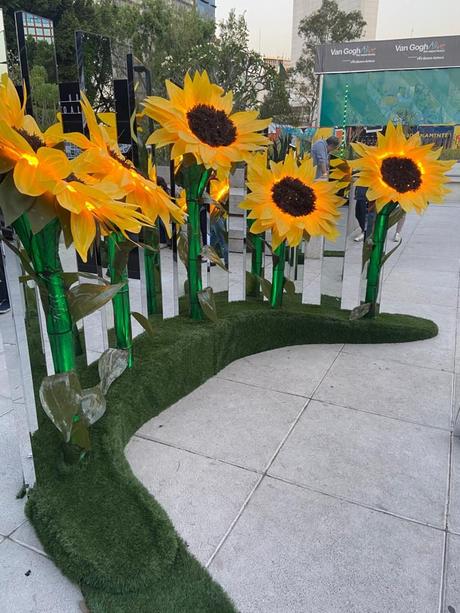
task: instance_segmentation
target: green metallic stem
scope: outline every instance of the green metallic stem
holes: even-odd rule
[[[251,273],[259,277],[263,277],[264,251],[264,245],[265,233],[261,234],[255,234],[251,235],[251,241],[253,249],[251,259]],[[260,283],[258,282],[255,286],[253,296],[257,297],[261,295]],[[255,220],[247,219],[248,233]]]
[[[126,266],[121,272],[115,269],[115,261],[118,245],[126,240],[121,233],[113,233],[109,235],[107,239],[109,271],[111,282],[113,284],[125,282],[123,286],[117,293],[112,300],[114,316],[114,325],[116,338],[117,348],[128,351],[128,367],[132,368],[133,362],[132,331],[131,324],[131,315],[128,280],[128,272]]]
[[[283,241],[274,251],[273,277],[272,281],[271,304],[272,308],[278,308],[282,306],[284,283],[284,274],[286,255],[286,243]]]
[[[160,258],[159,251],[158,228],[153,231],[147,228],[145,230],[145,243],[154,250],[144,248],[144,263],[146,282],[147,304],[148,315],[157,314],[161,312],[161,306],[158,298],[160,287],[158,287],[157,271],[159,271]]]
[[[365,298],[365,303],[371,304],[368,317],[375,317],[379,311],[379,306],[378,302],[379,298],[380,281],[382,265],[385,253],[385,246],[389,223],[389,218],[392,211],[398,206],[392,202],[388,204],[377,214],[372,238],[373,244],[367,274],[367,282]]]
[[[198,297],[198,293],[202,290],[201,263],[201,243],[200,220],[200,201],[211,174],[211,170],[201,165],[192,164],[182,170],[182,179],[186,192],[188,215],[188,264],[187,268],[189,293],[190,313],[191,318],[195,320],[202,320],[204,316]]]
[[[59,256],[59,240],[61,232],[61,227],[58,219],[51,220],[41,231],[34,235],[31,230],[29,222],[26,215],[22,215],[13,225],[32,263],[39,280],[39,286],[42,291],[43,303],[46,319],[46,325],[49,338],[55,372],[60,373],[71,371],[75,368],[74,332],[62,272],[62,268]]]

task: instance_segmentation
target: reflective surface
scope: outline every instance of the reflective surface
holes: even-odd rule
[[[29,93],[28,110],[33,115],[41,128],[45,129],[56,121],[56,114],[59,108],[58,74],[57,69],[53,21],[44,17],[26,12],[18,12],[16,16],[17,37],[22,78],[25,82]]]

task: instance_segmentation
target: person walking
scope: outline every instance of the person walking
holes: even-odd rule
[[[317,140],[312,146],[311,153],[313,163],[316,168],[316,179],[329,179],[330,154],[337,149],[340,143],[339,138],[332,136],[324,140],[324,139]]]

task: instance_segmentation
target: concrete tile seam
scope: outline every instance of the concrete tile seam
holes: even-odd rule
[[[340,408],[345,409],[376,416],[385,418],[418,426],[435,430],[438,430],[443,432],[452,434],[452,430],[448,428],[444,428],[440,426],[436,426],[429,424],[419,422],[405,418],[393,416],[363,409],[339,404],[330,400],[325,400],[318,398],[312,398],[313,402],[318,402],[322,404],[329,405]]]
[[[416,365],[417,368],[433,371],[440,372],[446,372],[450,374],[455,374],[455,367],[451,369],[449,368],[436,368],[432,366],[428,366]],[[385,357],[384,360],[390,362],[398,364],[405,366],[409,365],[413,365],[410,361],[405,362],[397,359]],[[353,356],[355,355],[352,351],[344,349],[343,354]],[[453,354],[454,356],[455,351],[454,349]]]
[[[352,505],[386,515],[414,524],[420,525],[442,533],[447,533],[445,527],[440,526],[419,520],[384,509],[370,505],[360,501],[310,486],[292,481],[283,477],[278,476],[268,472],[264,477],[278,481],[303,490],[312,492],[338,500],[346,503]]]
[[[263,475],[264,473],[253,468],[244,466],[233,462],[202,453],[185,447],[181,447],[176,444],[172,443],[149,436],[145,434],[140,434],[136,433],[132,438],[136,438],[153,443],[158,444],[194,455],[203,458],[219,462],[220,463],[244,470],[259,475]]]
[[[311,401],[309,398],[305,405],[299,412],[297,417],[289,428],[272,457],[269,461],[261,477],[247,497],[237,515],[232,522],[211,556],[206,565],[206,568],[210,568],[209,567],[227,540],[250,501],[265,477],[266,477],[271,466],[301,418],[307,409]],[[341,354],[345,345],[342,344],[336,356],[313,391],[312,396],[314,395],[330,371]]]
[[[11,536],[6,539],[10,540],[17,545],[18,545],[24,548],[32,551],[38,554],[47,559],[50,559],[46,552],[40,550],[32,545],[27,544],[20,540],[16,540]]]
[[[309,396],[279,390],[265,386],[252,383],[244,382],[217,374],[215,377],[216,378],[227,381],[232,383],[236,383],[241,385],[245,385],[252,388],[275,392],[277,393],[295,397],[300,398],[306,399],[307,401],[312,398]]]

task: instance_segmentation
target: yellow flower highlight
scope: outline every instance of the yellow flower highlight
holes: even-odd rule
[[[132,162],[123,155],[115,141],[111,139],[106,129],[98,123],[97,117],[86,97],[82,93],[81,107],[86,120],[89,132],[89,139],[82,134],[74,133],[65,136],[68,140],[84,150],[73,165],[73,171],[76,176],[90,183],[92,178],[120,186],[126,196],[126,202],[140,208],[144,216],[154,223],[158,217],[162,220],[169,234],[171,220],[183,224],[184,217],[182,212],[174,203],[169,196],[157,183],[155,168],[149,163],[149,178],[144,177],[135,167]]]
[[[75,247],[83,261],[87,262],[87,253],[96,236],[96,228],[98,224],[103,237],[114,231],[120,230],[126,237],[127,232],[138,233],[143,225],[147,225],[147,219],[133,207],[117,201],[113,199],[113,194],[118,194],[118,186],[103,182],[95,185],[87,185],[78,181],[59,181],[53,188],[53,194],[60,206],[70,212],[70,226]]]
[[[429,202],[440,204],[449,190],[444,187],[448,179],[445,174],[456,161],[439,161],[442,149],[434,150],[431,144],[423,145],[419,133],[407,138],[401,126],[395,126],[390,122],[387,127],[385,135],[379,133],[376,147],[357,143],[353,143],[353,148],[362,157],[351,162],[352,168],[359,171],[358,179],[355,185],[368,187],[367,198],[371,201],[375,200],[378,213],[388,202],[397,202],[406,212],[415,211],[421,214],[427,207]]]
[[[248,167],[248,187],[250,191],[245,201],[240,204],[241,208],[250,211],[247,218],[255,220],[250,231],[256,234],[271,230],[274,250],[285,240],[289,246],[297,246],[305,235],[312,236],[323,236],[333,240],[338,236],[337,223],[340,217],[339,207],[343,205],[346,200],[336,195],[337,187],[336,182],[315,181],[315,170],[311,158],[305,158],[299,166],[292,151],[283,162],[277,163],[271,162],[267,169],[265,155],[255,155]]]
[[[144,103],[144,113],[156,121],[162,126],[149,137],[147,144],[153,144],[159,147],[173,145],[171,155],[174,159],[187,154],[193,154],[198,163],[217,170],[229,171],[232,163],[244,160],[248,152],[253,152],[263,148],[270,142],[266,137],[258,133],[270,125],[270,120],[259,120],[257,111],[232,113],[233,103],[233,96],[231,92],[225,93],[223,89],[210,81],[206,71],[202,73],[196,72],[193,78],[187,73],[183,89],[167,80],[166,84],[169,100],[159,97],[148,97]]]

